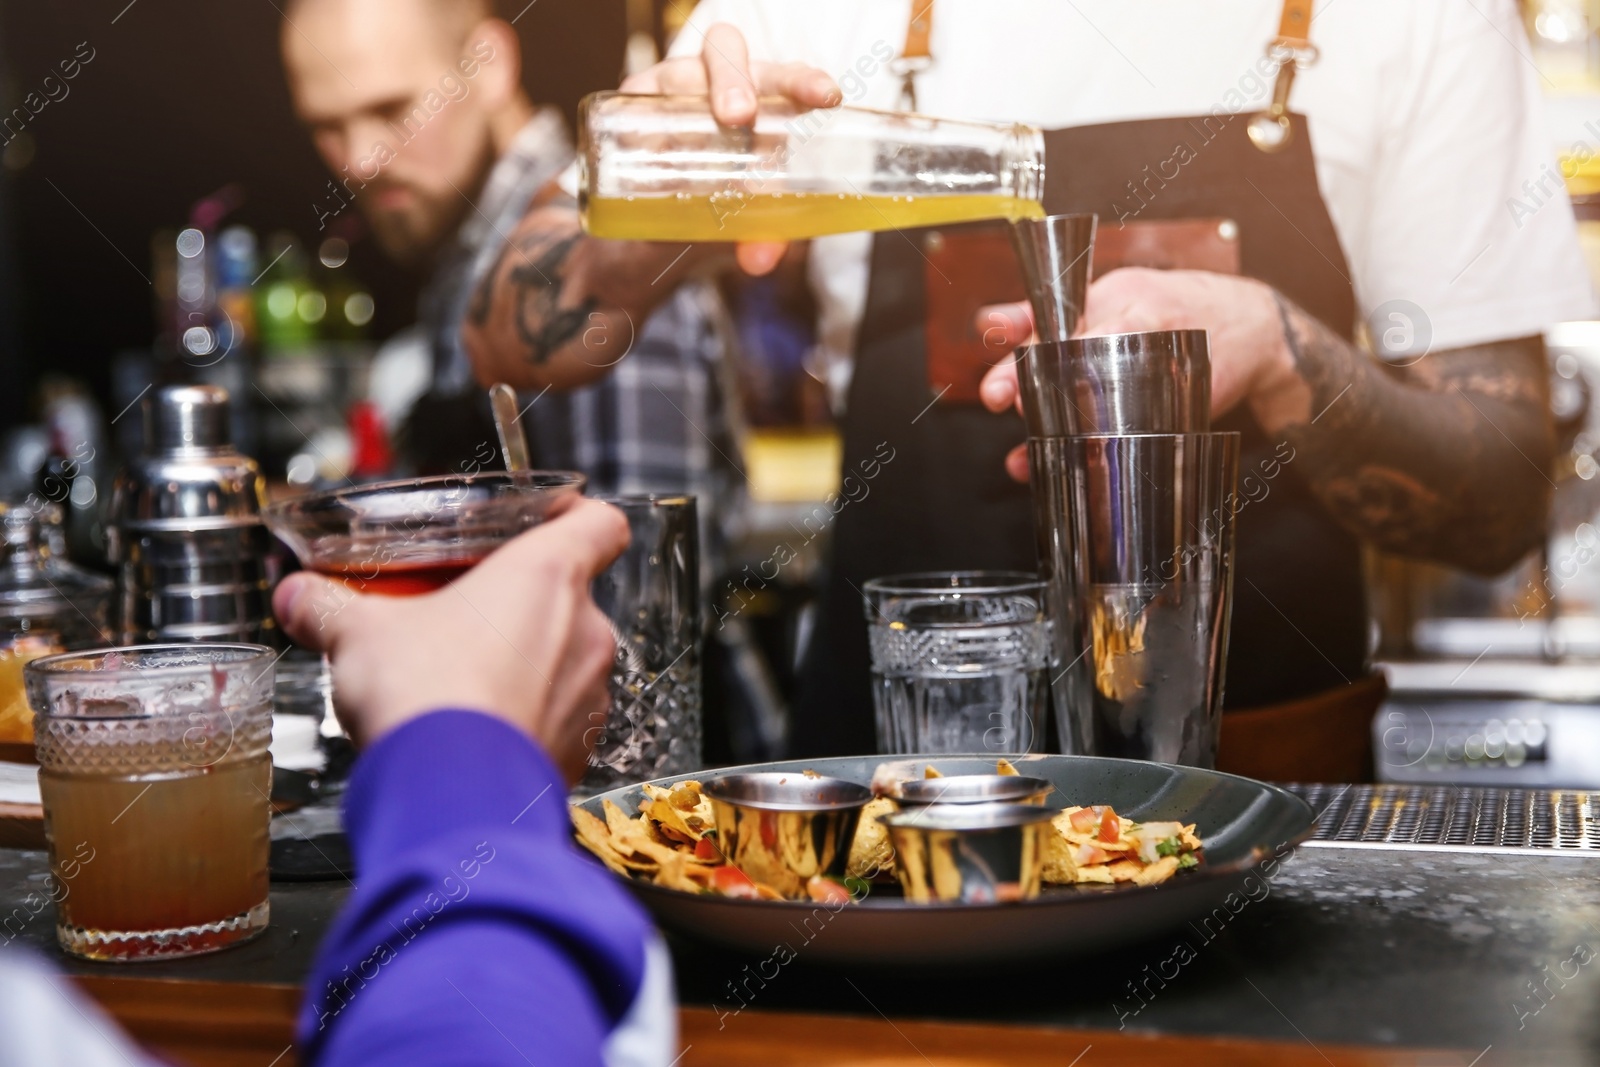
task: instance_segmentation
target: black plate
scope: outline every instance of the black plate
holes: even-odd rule
[[[666,889],[635,880],[629,884],[664,929],[722,946],[767,955],[785,945],[814,962],[903,964],[1000,962],[1094,951],[1138,941],[1229,906],[1229,894],[1259,893],[1256,868],[1309,835],[1315,817],[1306,802],[1277,787],[1223,773],[1128,760],[1071,756],[1033,756],[1013,759],[1021,772],[1049,780],[1058,788],[1046,803],[1053,807],[1110,803],[1121,815],[1140,821],[1173,820],[1194,824],[1205,843],[1203,864],[1158,886],[1050,887],[1036,900],[1013,904],[916,906],[886,887],[836,912],[809,902],[738,900]],[[665,778],[654,784],[665,785],[687,779],[708,780],[726,772],[806,770],[865,783],[885,758],[873,756],[778,762]],[[947,774],[993,773],[996,759],[988,756],[948,756],[915,761],[917,773],[928,762]],[[609,799],[632,816],[644,794],[640,786],[627,786],[588,798],[581,805],[602,818],[601,800]]]

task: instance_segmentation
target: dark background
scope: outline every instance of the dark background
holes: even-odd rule
[[[150,345],[154,333],[149,239],[160,228],[182,228],[192,203],[231,182],[243,186],[247,200],[230,218],[258,231],[292,230],[308,243],[316,234],[315,202],[326,194],[327,175],[293,117],[278,58],[279,10],[271,0],[98,0],[71,3],[0,0],[0,115],[7,114],[85,40],[96,51],[61,98],[35,115],[0,167],[0,431],[32,417],[33,393],[42,373],[80,378],[109,406],[109,361],[116,351]],[[535,101],[559,104],[571,118],[582,93],[615,85],[621,72],[625,33],[623,0],[536,0],[515,22],[524,48],[524,79]],[[417,281],[389,264],[367,242],[352,249],[351,266],[376,297],[375,337],[382,338],[412,321]],[[515,16],[527,0],[505,0],[506,17]]]

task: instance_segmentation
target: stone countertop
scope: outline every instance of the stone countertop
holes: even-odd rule
[[[1452,1048],[1481,1063],[1600,1063],[1600,857],[1569,854],[1397,850],[1304,845],[1252,899],[1235,898],[1235,909],[1116,952],[1007,971],[807,967],[803,953],[768,979],[749,983],[746,968],[760,962],[684,943],[674,944],[682,1005],[713,1009],[725,1025],[737,1025],[743,1011],[797,1011],[1269,1039],[1334,1044]],[[272,927],[260,940],[222,953],[183,961],[112,966],[68,960],[55,948],[43,852],[0,850],[0,940],[38,950],[70,973],[200,981],[299,984],[308,972],[315,946],[350,890],[347,881],[272,884]]]
[[[1492,1045],[1480,1067],[1501,1063],[1597,1063],[1600,1055],[1600,857],[1520,853],[1479,853],[1302,846],[1254,899],[1236,898],[1237,909],[1116,952],[999,972],[838,970],[805,966],[803,954],[764,985],[746,982],[745,959],[677,944],[680,1000],[687,1006],[711,1007],[730,1026],[742,1009],[861,1013],[951,1021],[964,1020],[1195,1035],[1209,1034],[1333,1044],[1466,1049],[1464,1064]]]

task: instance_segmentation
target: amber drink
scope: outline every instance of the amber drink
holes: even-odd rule
[[[762,98],[750,127],[726,127],[715,120],[706,97],[605,92],[591,95],[580,105],[579,198],[583,228],[594,237],[671,242],[788,241],[847,232],[918,228],[992,219],[1014,220],[1043,217],[1044,145],[1042,132],[1031,126],[974,122],[851,107],[805,110],[784,99]]]
[[[64,952],[92,960],[130,961],[182,957],[221,949],[256,937],[268,926],[268,868],[271,770],[269,749],[275,657],[271,649],[252,645],[164,645],[76,653],[39,659],[25,668],[28,696],[36,716],[36,743],[52,870],[57,886],[57,935]]]

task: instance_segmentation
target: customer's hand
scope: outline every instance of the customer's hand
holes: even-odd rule
[[[432,593],[406,598],[354,593],[340,583],[307,572],[290,575],[278,588],[273,602],[278,621],[297,643],[330,656],[340,717],[359,744],[366,745],[411,719],[441,708],[471,709],[499,717],[535,738],[573,782],[582,774],[595,725],[603,725],[609,702],[607,680],[616,649],[609,623],[590,597],[589,584],[629,543],[628,523],[616,508],[582,499],[563,513],[507,543],[452,584]]]
[[[751,62],[743,35],[730,24],[717,23],[705,32],[700,56],[667,59],[626,79],[620,88],[626,92],[698,95],[708,95],[714,119],[725,126],[748,127],[756,120],[758,98],[766,94],[786,97],[801,108],[835,107],[843,101],[842,92],[828,72],[800,63]],[[784,253],[785,244],[780,242],[741,243],[736,250],[739,264],[747,273],[762,275],[775,269]]]
[[[1205,329],[1209,334],[1212,373],[1211,414],[1216,418],[1247,402],[1255,409],[1274,402],[1292,383],[1294,370],[1271,287],[1249,278],[1198,271],[1176,271],[1124,268],[1095,279],[1088,290],[1085,315],[1076,336],[1183,329]],[[1021,345],[1031,340],[1033,328],[1032,310],[1026,303],[988,306],[978,312],[977,329],[995,344]],[[1008,360],[988,371],[979,390],[984,406],[996,413],[1020,402],[1016,364]],[[1024,482],[1028,477],[1026,447],[1018,447],[1006,459],[1011,477]]]

